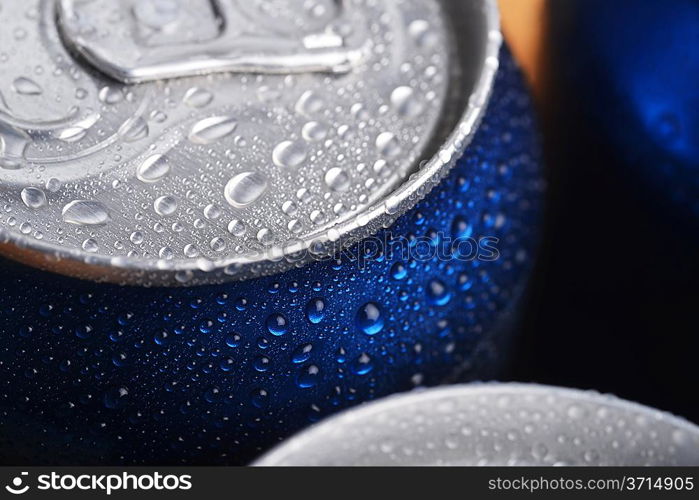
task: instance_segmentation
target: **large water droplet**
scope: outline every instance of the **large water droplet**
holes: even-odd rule
[[[338,192],[343,192],[348,190],[350,186],[350,178],[348,174],[342,169],[338,167],[329,169],[324,178],[327,185],[331,190]]]
[[[267,318],[266,325],[270,333],[276,336],[281,336],[287,333],[288,329],[288,321],[285,316],[279,313],[274,313]]]
[[[305,144],[301,142],[287,141],[283,141],[274,148],[273,155],[273,161],[277,166],[282,167],[293,168],[297,167],[303,163],[307,157],[307,153]]]
[[[213,143],[232,133],[237,127],[237,122],[232,116],[217,116],[204,119],[196,123],[192,128],[189,134],[189,139],[192,143],[205,145]]]
[[[324,108],[324,102],[322,98],[312,91],[306,91],[299,99],[295,107],[296,111],[307,116],[310,116],[319,112]]]
[[[242,208],[250,205],[255,202],[264,195],[268,187],[267,179],[262,173],[250,171],[239,174],[232,178],[227,184],[224,190],[224,194],[226,199],[229,204],[237,208]]]
[[[134,142],[146,138],[149,133],[149,128],[147,123],[143,117],[138,116],[129,119],[120,127],[118,132],[122,139],[127,142]]]
[[[100,119],[100,114],[93,114],[85,118],[64,129],[62,129],[55,133],[56,138],[65,142],[77,142],[84,138],[90,128],[94,126]]]
[[[44,191],[38,188],[34,187],[25,187],[21,193],[21,197],[24,203],[28,208],[37,209],[42,207],[47,204],[47,199]]]
[[[311,142],[315,142],[324,140],[328,134],[328,127],[324,124],[317,122],[313,121],[305,124],[302,130],[302,135],[305,140]]]
[[[212,93],[207,90],[197,87],[193,87],[187,91],[183,99],[184,104],[190,107],[195,108],[202,108],[210,104],[214,97]]]
[[[241,221],[236,219],[231,221],[228,226],[228,231],[233,235],[237,237],[241,237],[245,235],[246,231],[246,225]]]
[[[139,166],[137,170],[137,178],[143,182],[149,183],[153,183],[158,181],[165,177],[170,172],[170,166],[167,157],[159,154],[155,154],[145,159]]]
[[[316,298],[311,300],[306,307],[306,315],[309,321],[314,324],[318,324],[324,319],[326,306],[324,300],[320,298]]]
[[[177,209],[178,204],[177,199],[172,196],[163,196],[156,199],[154,203],[154,209],[156,213],[162,216],[168,216],[173,214]]]
[[[123,93],[119,88],[115,87],[105,86],[99,91],[98,96],[99,100],[104,103],[110,105],[115,105],[123,100]]]
[[[313,345],[309,343],[299,346],[292,354],[292,362],[298,364],[304,363],[310,359]]]
[[[384,326],[384,321],[382,311],[379,305],[373,302],[369,302],[361,307],[358,311],[356,317],[356,323],[360,330],[369,335],[374,335],[380,332]]]
[[[303,389],[315,387],[318,383],[320,379],[320,371],[318,367],[314,365],[310,365],[302,368],[298,375],[296,380],[298,387]]]
[[[409,118],[415,117],[421,114],[424,108],[421,102],[416,97],[412,88],[405,86],[395,88],[391,95],[391,102],[397,113],[401,116]]]
[[[103,225],[109,222],[110,218],[109,213],[105,206],[101,202],[82,200],[76,200],[67,204],[62,211],[63,220],[68,223],[79,225]]]
[[[427,288],[427,294],[428,300],[431,304],[439,306],[445,305],[449,302],[451,298],[451,294],[449,290],[445,284],[441,280],[435,279],[429,282]]]
[[[399,141],[392,132],[385,132],[380,134],[379,134],[376,140],[376,146],[379,153],[383,156],[389,158],[393,158],[399,156],[401,152],[401,147]]]
[[[17,93],[21,95],[39,95],[43,93],[42,88],[34,81],[28,78],[24,77],[19,77],[14,80],[12,85],[12,89]]]

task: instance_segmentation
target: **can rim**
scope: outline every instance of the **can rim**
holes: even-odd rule
[[[0,246],[3,255],[32,266],[66,275],[102,282],[148,286],[187,286],[247,280],[256,277],[277,274],[310,262],[318,257],[332,256],[336,251],[377,233],[381,228],[388,227],[425,197],[450,171],[469,146],[487,108],[492,91],[494,79],[500,64],[500,50],[503,40],[500,25],[500,14],[496,0],[478,0],[481,2],[486,35],[480,69],[465,109],[450,132],[429,160],[392,192],[348,220],[339,222],[317,234],[283,248],[274,247],[250,256],[229,256],[216,261],[197,259],[173,263],[157,258],[134,261],[127,258],[94,254],[78,249],[64,248],[57,244],[34,239],[21,234],[0,228]],[[301,253],[305,255],[304,259],[294,260]]]
[[[418,403],[429,408],[430,403],[445,397],[460,398],[470,398],[485,395],[504,395],[516,393],[528,395],[553,395],[571,398],[579,401],[604,403],[608,407],[639,415],[656,418],[661,415],[670,426],[682,430],[699,439],[699,427],[691,422],[674,414],[620,398],[614,395],[593,391],[535,384],[484,382],[485,383],[464,384],[393,395],[383,400],[371,402],[357,408],[348,410],[315,425],[277,446],[250,465],[255,466],[274,466],[283,465],[285,458],[299,450],[307,448],[317,437],[321,436],[336,424],[369,418],[385,412],[394,413],[406,405]]]

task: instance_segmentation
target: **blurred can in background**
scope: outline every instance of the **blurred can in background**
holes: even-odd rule
[[[243,463],[298,429],[340,409],[396,391],[458,379],[490,378],[502,367],[510,341],[509,327],[531,266],[542,186],[534,118],[519,72],[501,43],[496,6],[490,1],[331,1],[258,3],[164,0],[133,3],[76,2],[5,2],[0,9],[0,98],[0,230],[2,234],[0,356],[0,455],[4,463],[107,464]]]
[[[575,1],[550,3],[551,72],[567,94],[574,95],[580,109],[585,111],[600,143],[614,151],[628,167],[626,173],[631,181],[640,177],[648,190],[656,192],[656,198],[694,225],[699,217],[699,91],[695,83],[699,74],[699,3],[694,0],[675,0],[667,2],[659,0]]]

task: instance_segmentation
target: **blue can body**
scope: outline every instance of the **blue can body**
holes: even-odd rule
[[[577,0],[553,4],[552,47],[555,53],[554,78],[563,79],[567,91],[587,114],[598,141],[613,148],[629,168],[627,172],[632,178],[641,177],[647,187],[656,192],[659,199],[690,219],[699,220],[699,87],[696,82],[699,78],[699,3],[695,0],[614,0]]]
[[[542,187],[537,139],[531,104],[518,70],[505,50],[490,105],[473,143],[448,177],[418,205],[377,238],[407,240],[416,250],[409,259],[360,244],[339,260],[320,261],[280,275],[224,285],[173,289],[152,289],[89,283],[27,268],[9,261],[0,261],[0,381],[0,456],[4,463],[93,464],[242,464],[297,430],[346,407],[419,385],[432,385],[455,379],[491,378],[501,366],[510,341],[508,325],[531,268]],[[489,238],[472,258],[429,254],[450,237],[456,240]]]

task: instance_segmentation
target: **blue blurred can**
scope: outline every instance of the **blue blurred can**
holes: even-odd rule
[[[694,0],[674,0],[670,2],[659,0],[620,0],[612,2],[601,0],[551,2],[553,35],[551,39],[555,60],[556,79],[564,82],[565,89],[585,111],[600,143],[611,146],[630,168],[625,173],[634,179],[639,176],[656,196],[688,220],[699,220],[699,91],[695,83],[699,74],[699,3]]]
[[[529,98],[511,56],[500,45],[496,8],[491,1],[304,2],[304,20],[278,31],[270,29],[302,7],[289,0],[277,12],[218,2],[144,2],[125,12],[110,3],[38,2],[36,9],[10,1],[0,11],[4,52],[0,117],[3,255],[39,269],[1,260],[0,455],[6,463],[97,464],[242,464],[293,432],[340,409],[411,387],[461,379],[490,378],[502,367],[510,342],[509,328],[531,266],[542,186],[535,128]],[[48,63],[27,69],[16,59],[43,46]],[[132,61],[117,49],[131,45],[141,55]],[[210,58],[220,42],[232,51]],[[226,21],[207,28],[207,16]]]

